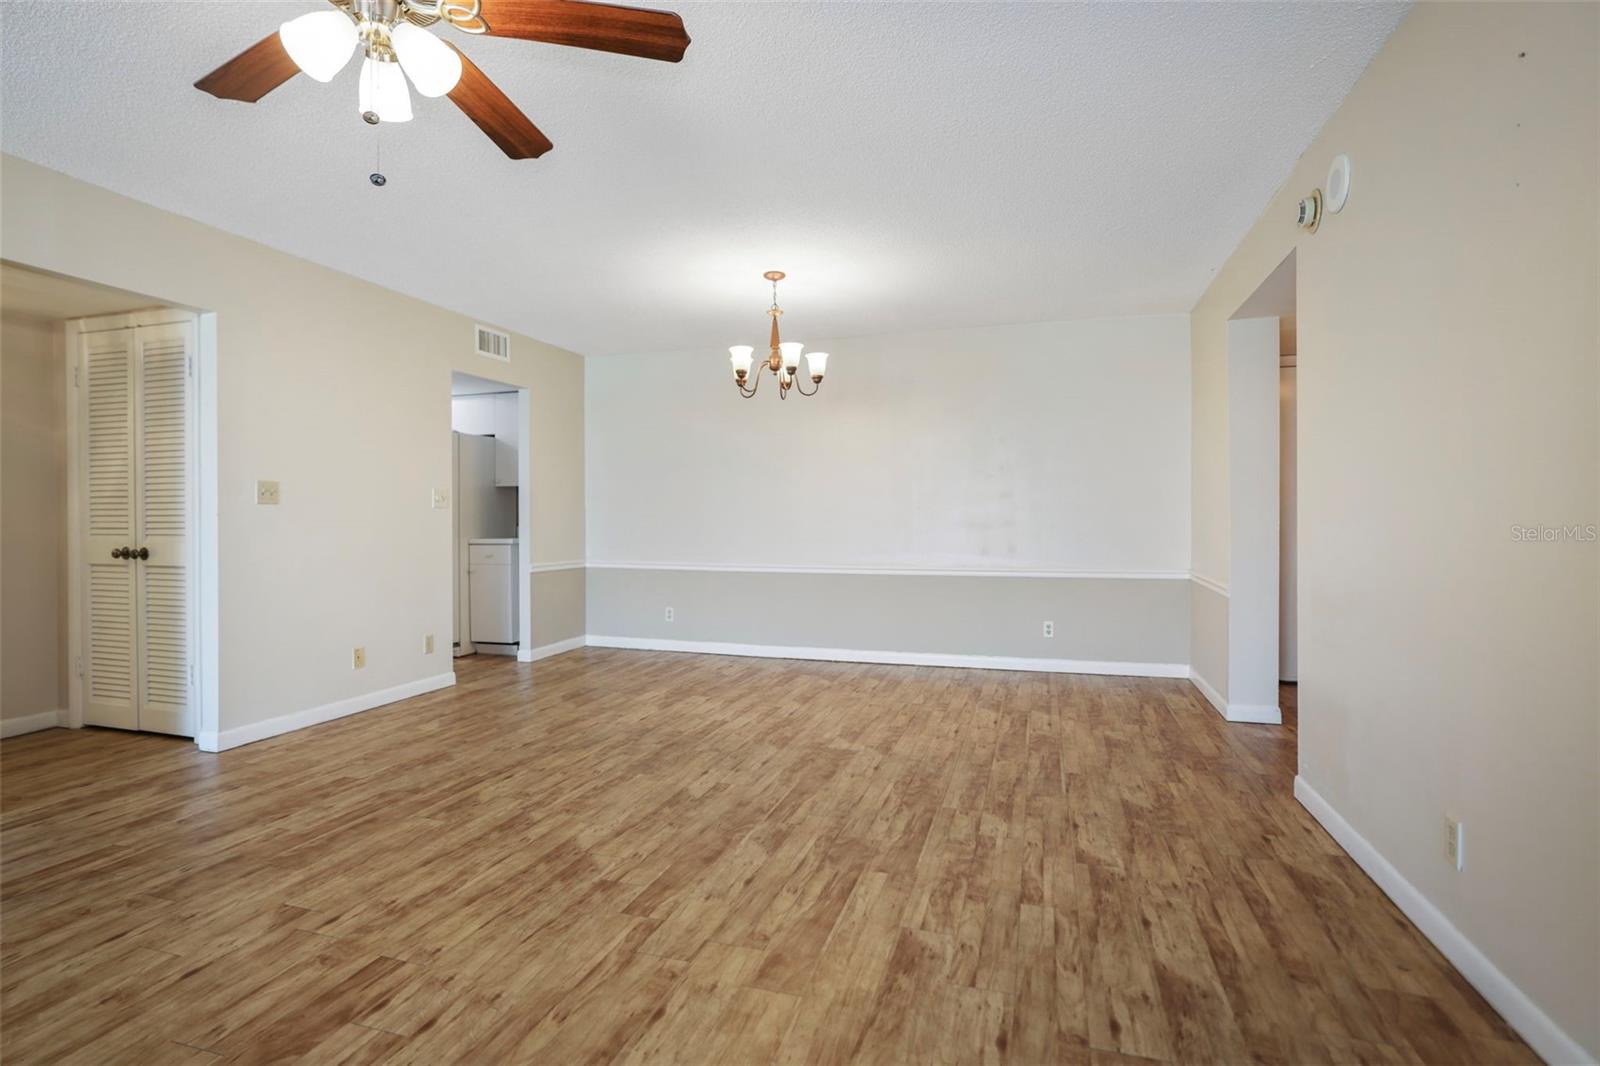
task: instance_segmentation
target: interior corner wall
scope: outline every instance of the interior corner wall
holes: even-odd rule
[[[62,329],[59,323],[8,314],[0,317],[0,650],[0,719],[19,727],[24,719],[48,720],[66,707],[68,657],[63,652],[65,640],[65,556],[66,518],[65,375],[61,357]]]
[[[1595,297],[1599,291],[1600,7],[1589,4],[1419,4],[1412,9],[1192,311],[1195,571],[1228,582],[1227,320],[1293,249],[1297,257],[1300,781],[1296,791],[1504,1015],[1551,1062],[1600,1058],[1600,602],[1600,430],[1600,340]],[[1295,201],[1322,185],[1335,154],[1349,153],[1353,175],[1348,205],[1311,235],[1295,228]],[[1466,865],[1458,872],[1444,851],[1445,817],[1464,824]],[[1195,631],[1194,656],[1218,635]]]
[[[916,656],[973,657],[1001,664],[1159,673],[1188,672],[1189,364],[1187,317],[1173,315],[995,327],[815,342],[833,356],[817,397],[780,400],[768,379],[753,400],[737,396],[725,356],[718,350],[591,358],[586,365],[589,558],[587,606],[590,635],[632,646],[679,646],[835,657],[876,653],[882,661],[930,661]]]
[[[533,564],[581,559],[584,550],[582,357],[522,336],[513,336],[510,363],[491,362],[475,354],[473,320],[6,155],[0,162],[0,255],[14,262],[217,314],[220,731],[214,742],[224,748],[450,682],[449,640],[436,638],[434,654],[424,654],[424,635],[451,633],[451,512],[431,508],[432,491],[451,486],[450,375],[453,370],[483,373],[530,390],[530,533]],[[281,481],[282,504],[257,507],[253,489],[258,477]],[[367,666],[352,670],[352,649],[365,646]],[[557,627],[583,630],[581,615]]]

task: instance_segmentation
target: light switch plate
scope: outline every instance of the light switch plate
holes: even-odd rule
[[[258,505],[277,505],[280,501],[280,489],[279,482],[275,480],[257,480],[256,485],[256,501]]]
[[[449,491],[435,488],[432,492],[432,509],[447,509],[449,506]]]

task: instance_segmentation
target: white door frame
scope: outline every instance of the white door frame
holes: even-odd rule
[[[214,750],[219,725],[217,556],[216,315],[173,308],[159,308],[67,321],[63,328],[63,354],[66,387],[67,503],[67,644],[70,655],[67,716],[62,725],[80,729],[84,723],[84,599],[81,497],[83,452],[80,410],[80,336],[85,333],[183,322],[195,325],[196,350],[190,415],[191,475],[194,492],[190,505],[190,613],[194,643],[190,695],[195,705],[196,743],[206,750]]]
[[[519,643],[517,657],[519,661],[531,661],[533,651],[531,577],[533,488],[531,474],[531,389],[520,386],[517,390],[519,427],[518,442],[518,550],[515,565],[516,573],[515,580],[519,581],[517,600]]]

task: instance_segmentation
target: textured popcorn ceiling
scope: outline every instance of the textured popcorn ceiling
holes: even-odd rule
[[[327,86],[299,76],[255,106],[216,100],[190,87],[195,79],[315,2],[7,2],[0,4],[0,143],[5,151],[266,244],[589,355],[761,342],[768,268],[787,270],[785,335],[800,338],[1188,309],[1405,12],[1403,6],[1342,3],[1156,4],[677,3],[694,42],[680,65],[449,32],[555,142],[540,161],[510,162],[447,101],[415,98],[416,121],[373,132],[356,115],[355,63]],[[380,142],[386,189],[368,184]]]

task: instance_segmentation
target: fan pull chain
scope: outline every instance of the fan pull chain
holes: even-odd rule
[[[369,174],[369,180],[375,187],[384,187],[388,180],[382,171],[381,160],[381,124],[373,126],[375,141],[375,162],[373,172]]]

